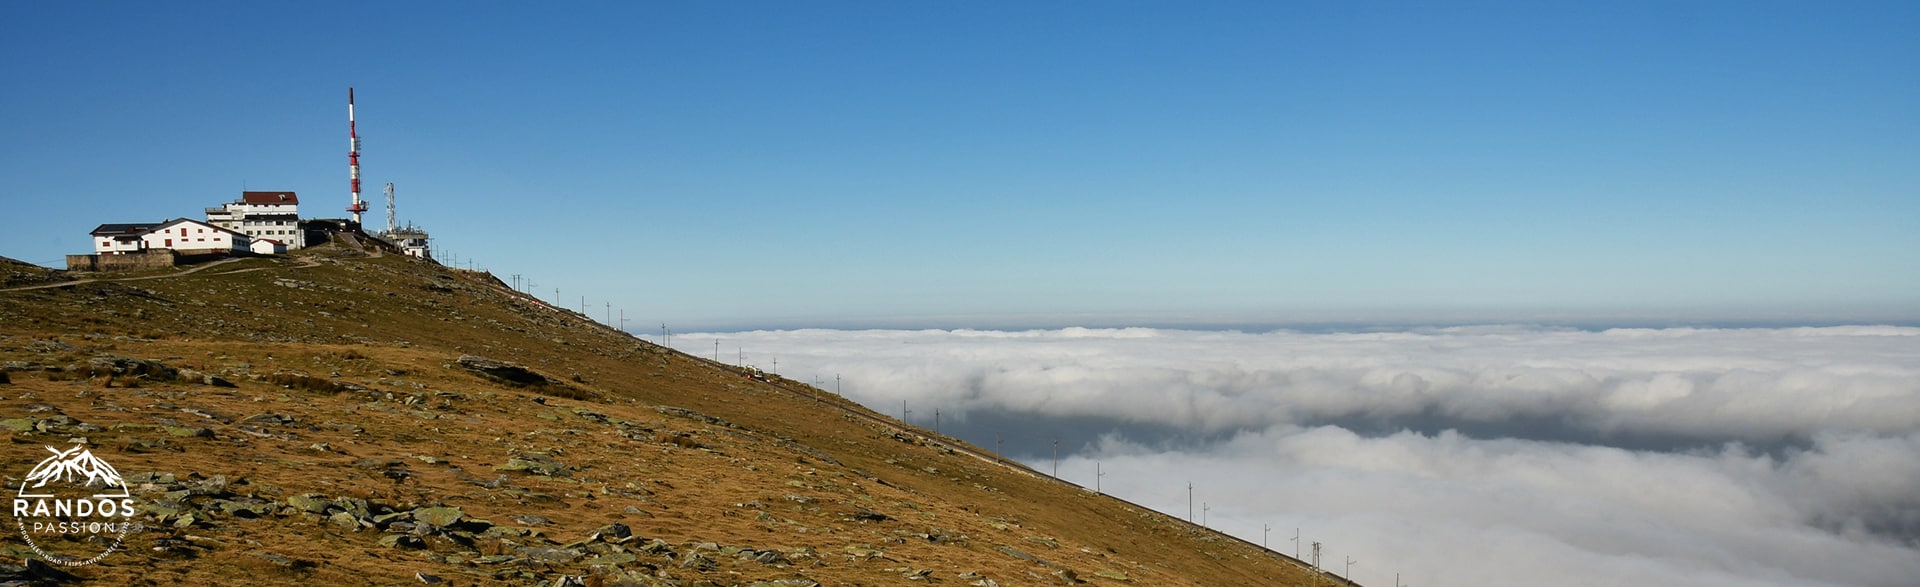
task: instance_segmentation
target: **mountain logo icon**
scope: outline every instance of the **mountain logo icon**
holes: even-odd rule
[[[112,465],[94,455],[82,445],[63,451],[50,447],[44,447],[54,454],[33,467],[23,482],[19,493],[20,497],[50,497],[50,495],[35,496],[25,493],[30,489],[39,489],[54,481],[72,484],[76,476],[82,480],[81,486],[97,489],[117,489],[118,493],[98,493],[94,497],[129,497],[128,491],[122,477]]]

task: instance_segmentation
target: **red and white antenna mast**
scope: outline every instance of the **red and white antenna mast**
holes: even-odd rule
[[[352,199],[347,211],[351,212],[353,216],[352,220],[358,226],[362,220],[362,213],[368,210],[368,205],[361,199],[359,156],[360,143],[355,126],[353,88],[349,87],[349,103],[348,107],[350,147],[349,155],[350,183]]]

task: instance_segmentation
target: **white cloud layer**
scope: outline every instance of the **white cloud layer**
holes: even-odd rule
[[[1503,326],[1378,333],[1214,332],[1142,329],[1025,331],[779,331],[687,336],[689,353],[718,336],[765,367],[776,357],[784,375],[798,380],[841,376],[848,396],[892,414],[902,399],[917,407],[917,424],[936,406],[948,416],[1106,432],[1079,445],[1060,464],[1061,477],[1092,486],[1096,460],[1107,492],[1184,517],[1190,480],[1211,525],[1258,543],[1269,523],[1273,548],[1290,553],[1293,528],[1328,548],[1322,562],[1337,572],[1351,555],[1357,581],[1389,586],[1397,570],[1413,585],[1913,585],[1920,574],[1920,329],[1888,327],[1575,331]],[[1162,442],[1166,430],[1198,433],[1182,442]],[[1060,431],[1023,429],[1016,433],[1043,437]]]

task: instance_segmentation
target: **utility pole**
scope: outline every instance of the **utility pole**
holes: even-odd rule
[[[1318,542],[1312,542],[1312,567],[1317,571],[1321,570],[1320,560],[1321,556],[1322,544]]]
[[[1395,587],[1409,587],[1402,584],[1401,583],[1400,573],[1396,573],[1395,578]]]
[[[1190,524],[1193,517],[1194,509],[1193,486],[1190,481],[1188,484],[1189,502],[1189,513],[1188,520]]]
[[[1296,536],[1292,540],[1296,547],[1294,556],[1295,560],[1300,560],[1300,551],[1301,541],[1300,530],[1297,526],[1296,531]]]
[[[1351,584],[1351,567],[1358,561],[1354,561],[1349,554],[1346,558],[1346,564],[1345,571],[1342,576]]]
[[[719,360],[718,357],[720,349],[720,339],[716,338],[714,342],[714,362],[718,363]]]
[[[583,317],[585,317],[586,305],[585,299],[583,294],[580,303],[580,312]]]
[[[841,381],[841,375],[836,372],[836,396],[842,396]]]
[[[937,407],[935,410],[935,431],[937,436],[940,432],[941,412]],[[777,366],[777,360],[776,363]]]
[[[1058,448],[1059,442],[1057,437],[1052,440],[1053,450],[1053,477],[1058,478]]]
[[[1101,478],[1106,474],[1100,470],[1100,461],[1096,461],[1096,495],[1102,494],[1101,483]]]
[[[1002,439],[1000,434],[996,431],[995,438],[995,454],[996,458],[1000,458],[1002,454]]]
[[[777,356],[771,360],[771,368],[769,373],[778,373],[777,364],[778,366]]]
[[[612,316],[611,305],[610,301],[605,303],[606,312],[607,316],[607,320],[610,325],[612,324]]]
[[[626,333],[625,326],[628,321],[624,316],[624,307],[620,312],[620,330],[624,333]]]
[[[1268,544],[1268,538],[1270,534],[1271,527],[1267,524],[1263,524],[1263,540],[1262,545],[1263,549],[1271,550]]]
[[[1203,501],[1202,506],[1202,522],[1203,528],[1208,528],[1208,513],[1210,510],[1210,505]]]

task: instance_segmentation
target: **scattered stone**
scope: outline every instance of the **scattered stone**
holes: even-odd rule
[[[1111,569],[1102,569],[1095,572],[1095,576],[1122,581],[1130,581],[1130,577],[1126,573]]]
[[[296,420],[292,417],[275,413],[263,413],[242,419],[241,422],[246,423],[274,425],[278,425],[291,424]]]
[[[464,517],[464,512],[458,507],[429,507],[413,510],[412,515],[414,520],[442,528],[451,526]]]
[[[426,544],[418,537],[408,534],[389,534],[379,539],[379,545],[387,547],[394,548],[417,549],[425,548]]]
[[[1050,567],[1057,567],[1058,565],[1044,560],[1009,546],[997,546],[997,550],[1009,556]]]
[[[65,343],[56,341],[37,340],[28,344],[26,348],[31,352],[44,353],[69,352],[74,351],[73,347]]]
[[[1069,569],[1060,569],[1053,572],[1052,575],[1070,585],[1082,583],[1084,582],[1077,577],[1077,573]]]
[[[199,482],[188,484],[186,490],[190,495],[220,497],[228,495],[229,479],[224,475],[215,475]]]
[[[568,564],[582,557],[584,553],[576,550],[545,547],[519,547],[515,551],[525,558],[551,564]]]
[[[428,574],[421,572],[416,572],[415,577],[423,583],[428,584],[438,584],[443,582],[443,579],[437,576]]]
[[[319,514],[325,512],[330,504],[327,500],[315,494],[303,494],[287,498],[287,505],[309,513]]]
[[[568,476],[568,467],[554,460],[546,455],[537,453],[512,456],[506,464],[493,468],[497,471],[520,471],[539,476]]]
[[[214,438],[214,434],[212,430],[200,427],[182,426],[166,426],[165,429],[170,436],[186,438]]]
[[[594,534],[605,540],[622,540],[630,538],[634,535],[630,527],[621,523],[614,523],[597,529]]]
[[[393,459],[364,458],[356,460],[353,464],[354,467],[363,469],[376,470],[399,467],[403,464],[401,461]]]
[[[463,355],[457,359],[456,364],[486,378],[517,387],[545,385],[551,382],[548,378],[519,366],[472,355]]]
[[[761,551],[751,559],[765,565],[784,565],[791,564],[791,561],[779,552],[775,551]]]
[[[698,552],[692,552],[683,557],[678,567],[684,569],[691,569],[704,572],[712,570],[718,566],[718,563],[712,559]]]
[[[590,565],[619,566],[629,564],[637,561],[639,557],[630,553],[609,553],[600,556],[589,563]]]
[[[512,517],[513,520],[522,524],[531,525],[552,525],[553,521],[545,517],[536,515],[527,514],[523,515],[517,515]]]
[[[304,561],[299,561],[275,554],[259,551],[250,551],[247,554],[284,568],[297,568],[307,566],[311,564]]]
[[[215,507],[234,517],[251,519],[264,517],[273,513],[275,504],[258,499],[248,498],[241,500],[223,500],[215,502]]]
[[[361,498],[347,497],[340,497],[335,499],[331,502],[330,506],[341,510],[351,515],[357,519],[370,517],[372,515],[367,501]]]
[[[343,529],[352,531],[356,531],[360,529],[362,525],[353,515],[346,512],[336,512],[329,517],[329,522]]]
[[[166,380],[177,380],[180,372],[157,361],[105,354],[90,358],[88,364],[92,371],[102,374],[145,376],[153,379]]]

